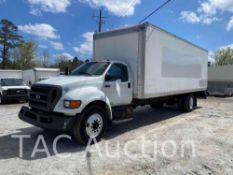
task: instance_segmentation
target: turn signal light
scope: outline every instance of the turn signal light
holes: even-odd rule
[[[81,106],[81,101],[77,100],[65,100],[64,102],[64,106],[65,108],[69,108],[73,109],[78,108]]]

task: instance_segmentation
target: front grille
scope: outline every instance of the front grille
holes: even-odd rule
[[[25,89],[8,89],[7,91],[7,95],[11,96],[12,95],[26,95],[27,94],[27,90]]]
[[[53,111],[53,110],[56,105],[58,101],[61,97],[62,93],[62,89],[60,86],[50,85],[33,85],[31,88],[29,100],[29,106],[35,109],[38,109],[44,111],[49,111],[47,112]]]

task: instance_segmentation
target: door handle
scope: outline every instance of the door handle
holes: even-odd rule
[[[128,88],[131,88],[131,83],[128,83]]]
[[[112,86],[110,85],[105,85],[105,88],[110,88]]]

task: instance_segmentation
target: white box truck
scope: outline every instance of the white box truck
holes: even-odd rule
[[[208,70],[208,93],[209,95],[224,96],[232,96],[233,94],[233,65],[228,65],[224,66],[217,66],[209,67]]]
[[[35,83],[39,81],[47,79],[53,77],[59,76],[60,74],[60,70],[55,68],[35,68],[31,69],[25,70],[23,72],[23,78],[25,83],[30,86]]]
[[[9,101],[17,100],[19,101],[28,99],[29,90],[30,88],[23,82],[22,75],[22,71],[20,70],[0,70],[0,104],[2,104]]]
[[[197,97],[206,97],[207,82],[208,52],[197,46],[165,31],[148,23],[130,27],[101,33],[94,34],[94,60],[79,67],[67,76],[62,76],[42,81],[33,85],[31,90],[29,107],[23,107],[19,113],[19,118],[27,122],[45,129],[72,131],[75,139],[85,145],[91,137],[99,141],[107,127],[109,127],[112,121],[122,119],[133,117],[133,109],[142,105],[151,105],[152,108],[157,107],[161,107],[165,104],[177,104],[180,110],[185,112],[189,112],[193,110],[197,104]]]

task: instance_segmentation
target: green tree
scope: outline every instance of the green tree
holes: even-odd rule
[[[83,61],[79,60],[78,57],[74,57],[73,61],[71,63],[70,68],[71,72],[73,70],[82,64],[83,64]]]
[[[228,65],[232,65],[233,63],[233,49],[229,47],[228,48],[220,49],[217,51],[215,53],[213,57],[215,61],[215,64],[219,66]]]
[[[18,36],[17,30],[18,32],[17,26],[16,26],[11,22],[6,19],[2,19],[0,22],[0,49],[2,57],[2,65],[1,63],[2,69],[5,69],[7,65],[7,62],[9,62],[10,52],[9,54],[10,49],[12,49],[18,46],[21,41],[22,38],[19,34]]]
[[[29,42],[24,42],[19,45],[13,52],[12,56],[14,61],[14,65],[19,69],[26,69],[33,68],[35,65],[36,61],[37,49],[37,45],[36,43],[32,41],[27,41]]]
[[[60,55],[59,58],[60,62],[54,67],[58,67],[61,71],[61,73],[62,71],[63,73],[68,66],[70,72],[71,71],[73,70],[80,65],[83,64],[83,61],[79,60],[78,57],[74,57],[73,60],[67,59],[69,58],[63,55]]]

